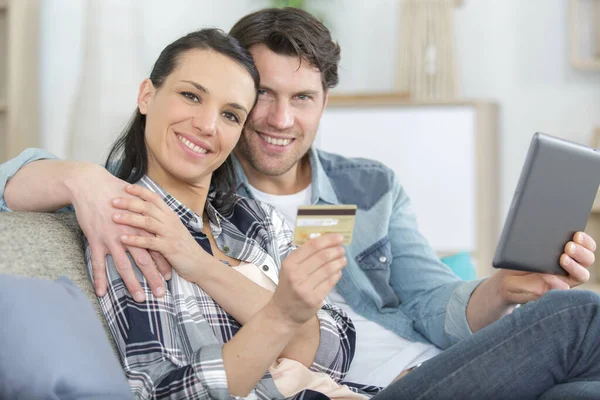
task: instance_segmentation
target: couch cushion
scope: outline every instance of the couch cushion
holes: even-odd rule
[[[74,213],[39,213],[8,212],[0,214],[0,274],[16,275],[48,279],[55,279],[62,275],[69,277],[83,292],[90,300],[104,327],[113,349],[117,353],[113,338],[109,332],[92,285],[87,273],[84,257],[82,235]]]
[[[2,346],[0,361],[0,399],[131,399],[132,395],[118,360],[112,352],[103,329],[86,297],[66,276],[54,281],[3,275],[0,279],[0,342]]]

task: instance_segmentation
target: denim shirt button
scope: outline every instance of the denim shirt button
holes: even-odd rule
[[[387,257],[383,256],[382,255],[379,259],[380,263],[385,263],[387,261]]]

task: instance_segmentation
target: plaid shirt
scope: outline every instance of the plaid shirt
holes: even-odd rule
[[[107,256],[108,293],[100,299],[100,304],[118,348],[126,375],[136,397],[144,399],[166,398],[181,399],[227,399],[236,398],[229,394],[221,347],[240,330],[242,326],[197,285],[182,279],[174,270],[172,279],[166,283],[167,291],[163,298],[155,298],[138,268],[135,272],[145,291],[147,302],[137,304],[130,295],[114,265],[112,258]],[[232,258],[258,265],[275,283],[283,259],[293,250],[292,233],[272,206],[237,197],[232,203],[217,210],[210,198],[205,205],[214,238],[220,250]],[[339,383],[347,371],[354,354],[355,333],[352,321],[339,309],[326,303],[316,314],[320,323],[320,342],[311,370],[326,373]],[[209,241],[202,231],[202,216],[196,214],[167,193],[145,175],[138,184],[160,194],[165,202],[178,216],[202,248],[212,255]],[[254,399],[282,398],[268,372],[247,398]],[[326,398],[320,394],[306,390],[293,398],[311,399]],[[91,252],[86,240],[86,262],[91,276]],[[373,388],[350,384],[355,391],[369,391]]]

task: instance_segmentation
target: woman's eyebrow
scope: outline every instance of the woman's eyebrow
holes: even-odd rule
[[[182,82],[188,83],[195,87],[198,90],[204,93],[209,94],[209,91],[205,87],[200,84],[193,81],[187,80],[182,80]]]
[[[240,110],[248,114],[248,110],[244,107],[241,105],[237,103],[228,103],[228,107],[229,106],[236,109]]]

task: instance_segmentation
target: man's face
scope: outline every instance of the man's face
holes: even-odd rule
[[[276,54],[263,45],[254,45],[250,49],[260,73],[261,83],[258,100],[249,117],[236,149],[236,155],[260,173],[270,176],[280,176],[293,169],[307,152],[315,139],[320,119],[326,104],[327,93],[323,90],[320,71],[297,57]]]

